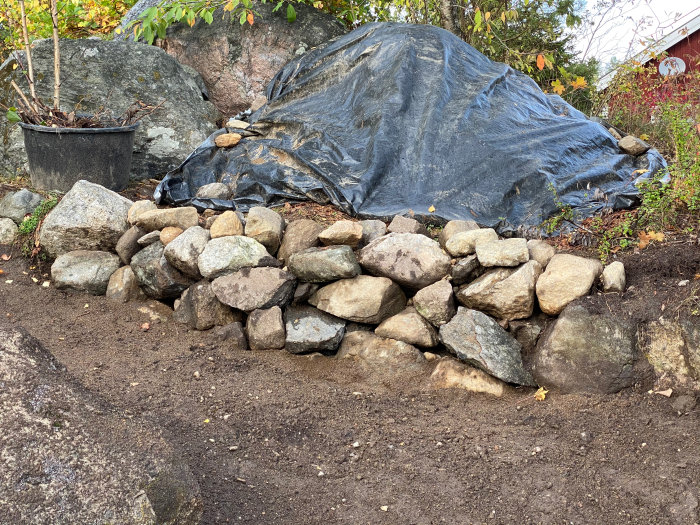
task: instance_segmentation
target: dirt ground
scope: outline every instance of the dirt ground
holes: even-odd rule
[[[161,427],[198,478],[204,501],[204,523],[299,524],[576,523],[691,524],[700,522],[700,411],[693,396],[668,398],[640,387],[610,397],[549,394],[544,402],[535,401],[532,389],[517,389],[500,399],[453,390],[432,391],[425,382],[429,372],[365,367],[324,357],[295,356],[282,351],[234,351],[209,332],[197,332],[172,322],[152,323],[148,332],[140,329],[149,316],[138,311],[139,304],[116,304],[104,298],[42,287],[48,267],[34,267],[14,248],[0,245],[0,253],[13,256],[0,264],[0,315],[38,338],[84,386],[109,401],[124,418],[142,417]],[[688,316],[700,265],[700,249],[694,244],[647,249],[643,254],[626,256],[631,302],[627,306],[608,294],[590,299],[608,308],[629,308],[636,318],[651,317],[676,309]],[[689,286],[677,287],[682,279],[690,279]]]

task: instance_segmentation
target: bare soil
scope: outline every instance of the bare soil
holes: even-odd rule
[[[204,523],[299,524],[577,523],[691,524],[700,522],[700,413],[694,394],[675,391],[670,398],[638,387],[610,397],[549,394],[544,402],[535,401],[532,389],[516,389],[500,399],[453,390],[432,391],[425,380],[430,372],[372,368],[327,357],[294,356],[283,351],[234,351],[210,332],[198,332],[171,322],[153,322],[146,332],[140,326],[150,318],[137,310],[141,304],[117,304],[104,298],[42,287],[49,268],[22,258],[17,247],[0,246],[0,254],[12,255],[10,261],[0,261],[0,315],[38,338],[82,385],[114,405],[124,418],[143,418],[160,427],[196,475],[204,498]],[[642,320],[673,311],[689,316],[700,266],[698,245],[654,247],[624,257],[631,289],[624,296],[596,295],[587,300]]]

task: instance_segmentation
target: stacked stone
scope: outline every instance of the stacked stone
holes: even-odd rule
[[[247,215],[231,211],[202,218],[193,207],[158,209],[151,201],[132,202],[100,186],[80,180],[46,218],[40,233],[41,244],[53,258],[52,277],[58,288],[72,288],[126,302],[147,297],[174,302],[174,319],[200,331],[222,326],[229,343],[257,350],[283,348],[294,354],[322,352],[369,363],[399,362],[420,368],[438,354],[453,354],[462,364],[441,357],[432,365],[434,383],[501,395],[509,385],[548,385],[567,389],[573,377],[587,390],[616,391],[633,381],[634,344],[628,330],[606,324],[580,306],[568,307],[575,299],[587,295],[600,275],[607,290],[624,290],[624,270],[618,262],[603,270],[600,261],[559,253],[542,240],[501,239],[493,229],[481,228],[473,221],[449,221],[435,241],[415,219],[398,216],[387,227],[382,221],[339,221],[327,227],[306,219],[286,223],[280,214],[266,208],[252,207]],[[598,371],[589,378],[584,375],[593,369]]]

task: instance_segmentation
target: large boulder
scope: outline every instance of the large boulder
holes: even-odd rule
[[[349,279],[344,279],[325,286],[320,289],[309,299],[309,303],[321,310],[347,320],[364,323],[377,324],[389,317],[403,310],[406,304],[406,297],[398,285],[387,278],[362,275]]]
[[[251,350],[280,349],[285,346],[285,326],[281,308],[278,306],[274,306],[268,309],[253,310],[248,316],[246,324],[249,345]]]
[[[200,90],[190,74],[172,57],[157,47],[129,42],[86,39],[82,40],[61,40],[61,108],[69,111],[75,109],[90,113],[107,107],[118,118],[130,106],[137,101],[154,106],[164,102],[157,110],[143,119],[136,133],[131,176],[136,179],[154,178],[178,166],[184,158],[216,129],[217,112],[212,104],[204,100]],[[35,41],[32,53],[38,95],[46,102],[50,102],[53,91],[53,49],[51,40]],[[6,172],[14,172],[23,166],[26,160],[20,129],[15,126],[8,128],[2,123],[0,129],[7,138],[1,161]],[[12,77],[20,84],[24,83],[20,68],[13,70],[15,59],[10,57],[0,68],[0,88],[2,93],[11,92],[9,84]]]
[[[2,497],[2,523],[14,524],[27,523],[118,523],[138,525],[172,524],[195,525],[201,521],[202,502],[197,481],[177,451],[164,439],[162,431],[137,418],[125,418],[122,413],[91,394],[69,377],[64,368],[38,341],[19,329],[0,325],[0,374],[3,384],[0,400],[0,444],[4,468],[0,469],[0,493]]]
[[[204,80],[210,100],[225,114],[232,115],[249,108],[255,98],[263,94],[268,83],[283,65],[296,55],[344,33],[344,29],[335,17],[299,3],[293,4],[297,14],[296,22],[288,23],[286,16],[286,7],[273,13],[276,3],[256,3],[254,8],[256,13],[254,25],[241,25],[237,16],[231,17],[220,10],[214,13],[213,21],[210,25],[199,19],[192,29],[186,24],[177,24],[168,29],[166,39],[158,44],[180,62],[198,71]],[[151,0],[140,0],[125,16],[124,23],[135,19],[147,8],[158,3]],[[124,30],[119,38],[126,38],[130,34]]]
[[[481,312],[460,307],[457,313],[449,323],[441,326],[439,332],[441,342],[454,354],[462,360],[487,372],[497,378],[510,383],[531,386],[536,385],[528,371],[523,367],[520,344],[513,338],[491,318]]]
[[[110,278],[120,267],[120,261],[118,256],[109,252],[99,251],[75,250],[59,256],[51,266],[51,276],[56,288],[60,289],[64,288],[87,292],[94,295],[104,295],[107,289]]]
[[[635,331],[619,316],[612,316],[589,312],[584,306],[575,304],[568,306],[545,334],[541,337],[536,349],[533,362],[533,374],[539,384],[565,392],[614,393],[635,383]]]
[[[207,330],[215,326],[224,326],[234,322],[242,321],[242,313],[233,311],[230,307],[220,302],[212,290],[212,284],[204,280],[193,285],[184,291],[174,310],[173,319],[177,322],[187,325],[197,330]]]
[[[371,332],[359,330],[347,333],[343,339],[337,355],[337,359],[351,359],[369,362],[372,366],[381,365],[397,365],[422,366],[426,361],[422,353],[415,347],[402,341],[381,337]]]
[[[50,256],[54,257],[73,250],[99,250],[112,251],[121,237],[129,228],[126,215],[133,202],[97,184],[81,180],[76,183],[44,220],[39,235],[40,244]]]
[[[666,375],[686,384],[695,382],[695,388],[700,387],[700,321],[694,320],[692,317],[686,320],[668,320],[663,318],[639,326],[637,332],[638,347],[645,356],[657,375],[661,376]]]
[[[346,245],[339,245],[320,248],[311,248],[291,255],[288,262],[289,270],[297,276],[300,280],[308,282],[327,282],[347,278],[351,278],[360,274],[361,270],[352,249]]]
[[[419,289],[427,286],[445,277],[451,269],[450,258],[440,247],[437,242],[421,234],[403,233],[394,233],[374,240],[359,252],[358,260],[361,266],[373,274],[390,278],[399,284],[414,289]]]
[[[236,272],[216,278],[212,283],[212,288],[218,299],[225,304],[242,311],[249,312],[260,309],[267,309],[277,306],[283,307],[291,301],[296,283],[296,279],[292,273],[276,268],[262,267],[260,268],[244,268]]]
[[[536,293],[541,310],[548,315],[557,315],[572,301],[587,294],[596,280],[603,270],[602,264],[598,260],[585,258],[569,254],[556,254],[550,260],[545,271],[538,280],[536,286]]]
[[[249,267],[266,266],[275,266],[279,264],[267,251],[263,245],[251,238],[243,236],[226,236],[210,240],[200,254],[198,258],[198,269],[204,277],[211,279]]]
[[[386,319],[375,329],[375,333],[381,337],[394,339],[418,346],[423,347],[433,347],[437,345],[438,341],[438,337],[437,332],[433,326],[412,307],[408,307],[403,311]]]
[[[309,306],[288,307],[285,313],[286,331],[286,342],[285,347],[287,351],[297,354],[314,351],[337,351],[345,332],[346,321]]]
[[[294,254],[312,247],[318,246],[319,242],[318,236],[324,229],[323,225],[309,219],[300,219],[289,223],[286,228],[284,234],[277,256],[280,261],[284,262],[288,260],[290,256]]]
[[[193,279],[185,275],[169,264],[164,255],[164,248],[160,241],[156,241],[134,255],[130,264],[140,286],[148,296],[158,299],[176,298],[193,283]]]

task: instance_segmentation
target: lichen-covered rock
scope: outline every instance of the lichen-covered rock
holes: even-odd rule
[[[0,218],[0,244],[12,244],[14,241],[18,233],[18,227],[12,219],[8,218]]]
[[[289,303],[293,294],[296,283],[296,279],[293,274],[277,268],[261,267],[259,268],[244,268],[235,272],[215,279],[212,283],[212,289],[220,301],[234,308],[247,312],[260,309],[266,309],[276,306],[283,307]]]
[[[110,251],[114,249],[119,239],[128,229],[127,214],[132,202],[118,194],[99,185],[82,180],[75,183],[72,188],[46,217],[43,221],[39,235],[40,244],[50,256],[55,257],[67,252],[77,250],[87,250]]]
[[[423,288],[441,279],[447,275],[451,268],[449,256],[443,252],[438,243],[423,235],[407,233],[394,233],[374,240],[359,252],[358,260],[361,266],[372,274],[389,278],[401,285],[413,289]]]
[[[51,266],[51,277],[57,289],[67,288],[87,292],[94,295],[105,295],[111,275],[120,268],[120,261],[118,256],[109,252],[97,251],[77,250],[60,255]]]
[[[438,337],[435,328],[423,317],[418,313],[414,307],[409,307],[393,316],[386,319],[375,329],[375,333],[379,336],[394,339],[422,347],[430,348],[436,346],[438,342]]]
[[[130,265],[141,287],[147,295],[156,299],[162,299],[179,297],[182,293],[186,289],[193,283],[193,279],[185,275],[169,264],[164,255],[164,248],[159,240],[143,249],[133,256]]]
[[[202,500],[196,480],[179,453],[168,444],[159,429],[137,418],[124,418],[120,412],[92,395],[67,374],[64,367],[35,339],[19,329],[0,326],[0,374],[3,384],[0,399],[0,445],[4,468],[0,470],[0,493],[2,497],[2,522],[9,524],[47,523],[60,524],[115,523],[137,525],[173,524],[194,525],[199,524],[202,513]]]
[[[626,387],[633,385],[635,381],[635,331],[621,319],[589,312],[582,305],[571,305],[566,308],[548,331],[541,337],[536,349],[533,362],[533,374],[539,384],[565,392],[614,393]]]
[[[291,255],[288,262],[289,270],[293,273],[302,281],[319,283],[354,277],[361,273],[361,269],[351,248],[346,245],[312,248]]]
[[[439,333],[441,342],[454,354],[460,359],[485,371],[497,378],[509,383],[531,386],[536,385],[529,372],[523,368],[520,344],[514,339],[493,320],[482,312],[459,307],[457,313],[450,322],[440,327]]]
[[[333,352],[337,350],[344,335],[346,322],[339,318],[309,306],[296,306],[287,308],[284,315],[286,324],[286,350],[295,354],[317,351],[328,351]]]
[[[194,226],[186,230],[165,247],[164,251],[164,255],[166,259],[172,266],[186,275],[195,278],[199,278],[200,276],[198,261],[199,256],[203,251],[209,240],[209,232],[200,226]]]
[[[10,219],[17,225],[21,224],[25,216],[34,212],[35,210],[43,200],[43,196],[23,188],[15,192],[11,192],[4,196],[0,201],[0,218],[6,218]]]
[[[204,280],[194,284],[184,291],[174,310],[173,319],[178,322],[197,330],[207,330],[215,326],[222,326],[242,320],[241,312],[235,312],[228,306],[219,301],[213,291],[211,283]]]
[[[318,236],[324,229],[323,225],[309,219],[300,219],[289,223],[286,227],[280,248],[279,248],[277,256],[280,261],[286,262],[292,254],[303,251],[309,248],[318,246],[320,242]]]
[[[511,320],[528,318],[532,315],[535,301],[535,289],[536,283],[542,271],[538,261],[530,261],[517,268],[498,268],[490,270],[480,277],[459,289],[457,293],[457,298],[461,304],[470,308],[482,311],[499,319]]]
[[[274,254],[278,251],[282,238],[285,226],[285,221],[279,213],[264,207],[251,207],[246,218],[245,231],[245,235],[256,240],[266,248],[270,254]]]
[[[438,327],[446,323],[455,315],[456,311],[452,286],[448,280],[442,280],[418,291],[413,298],[413,304],[419,314],[430,322],[434,326]]]
[[[275,266],[279,264],[267,251],[263,245],[251,238],[243,236],[227,236],[209,240],[198,259],[198,267],[202,276],[211,279],[248,267],[269,266]]]
[[[406,304],[406,297],[398,285],[387,278],[361,275],[354,278],[341,280],[322,287],[309,299],[309,303],[321,310],[346,320],[364,323],[377,324],[386,318],[403,310]]]
[[[117,119],[137,100],[152,106],[160,105],[158,110],[145,117],[136,131],[131,168],[132,178],[145,179],[157,177],[177,167],[187,155],[217,129],[218,112],[210,102],[205,101],[193,78],[178,62],[156,46],[98,39],[61,39],[61,105],[64,109],[77,108],[87,113],[103,112],[106,107]],[[51,39],[34,41],[32,50],[37,93],[44,101],[51,100],[53,93],[53,45]],[[4,168],[11,173],[26,162],[20,127],[6,128],[7,122],[0,125],[0,134],[8,136]],[[17,62],[10,57],[0,68],[0,85],[3,92],[10,92],[9,82],[12,77],[28,92],[21,68],[13,69]],[[24,53],[20,52],[21,61],[25,64]]]
[[[138,282],[134,273],[130,266],[123,266],[113,273],[109,279],[108,285],[105,294],[108,299],[124,303],[141,299],[145,299],[146,296],[140,288]]]
[[[261,309],[252,311],[248,316],[246,324],[249,345],[251,350],[280,349],[284,347],[286,338],[285,329],[285,325],[282,314],[282,309],[278,306],[273,306],[268,309]]]
[[[553,256],[544,272],[537,281],[536,292],[540,308],[545,313],[549,315],[557,315],[572,301],[587,294],[590,290],[595,280],[602,273],[602,264],[597,260],[585,258],[568,254],[558,254]]]
[[[503,382],[478,369],[451,358],[444,358],[439,361],[431,375],[430,380],[433,388],[457,388],[471,392],[478,393],[484,393],[498,397],[502,397],[507,390],[507,385]]]
[[[696,388],[700,387],[700,322],[691,318],[686,321],[668,320],[664,318],[638,326],[637,338],[639,348],[658,376],[669,375],[680,382],[687,384],[697,380]]]

